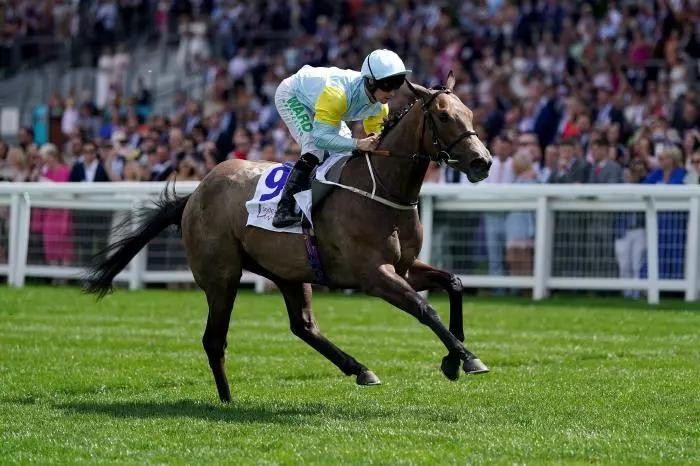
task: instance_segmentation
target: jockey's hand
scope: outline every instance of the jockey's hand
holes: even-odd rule
[[[379,142],[379,134],[372,134],[367,137],[363,139],[359,139],[357,143],[357,149],[366,152],[370,152],[374,150],[377,146]]]

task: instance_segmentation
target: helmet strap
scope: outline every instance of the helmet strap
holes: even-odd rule
[[[369,96],[370,101],[373,103],[377,102],[377,100],[374,94],[378,88],[377,87],[375,83],[376,81],[370,78],[365,77],[364,82],[365,88]]]

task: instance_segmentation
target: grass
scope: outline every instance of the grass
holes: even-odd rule
[[[525,463],[679,464],[700,463],[700,306],[676,302],[656,308],[620,300],[557,299],[538,304],[523,300],[481,298],[464,302],[469,347],[493,368],[490,374],[449,382],[438,369],[444,350],[432,334],[409,317],[379,301],[360,296],[318,295],[315,300],[316,317],[327,336],[378,374],[382,387],[360,387],[290,333],[280,296],[240,293],[229,334],[228,367],[234,400],[230,405],[219,404],[200,340],[207,313],[202,293],[185,291],[119,291],[98,304],[74,288],[29,287],[18,291],[0,286],[0,463],[46,463],[409,464],[500,464]],[[446,316],[447,301],[434,295],[435,306]]]

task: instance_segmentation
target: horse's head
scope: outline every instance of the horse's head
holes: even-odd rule
[[[427,89],[421,86],[406,81],[407,86],[422,103],[424,118],[423,138],[426,139],[422,148],[435,160],[445,161],[453,167],[465,173],[471,182],[478,182],[487,177],[492,161],[491,155],[474,130],[472,111],[452,92],[455,82],[454,74],[450,71],[445,86],[437,89]]]

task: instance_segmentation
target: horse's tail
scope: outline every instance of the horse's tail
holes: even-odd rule
[[[97,294],[99,300],[112,290],[112,282],[115,276],[124,269],[133,257],[149,242],[170,225],[177,225],[180,229],[183,212],[190,195],[177,197],[174,192],[174,188],[170,193],[167,185],[159,199],[154,202],[156,208],[144,207],[116,228],[120,231],[127,231],[136,221],[139,226],[136,230],[103,249],[93,259],[93,264],[84,276],[86,283],[84,291]]]

